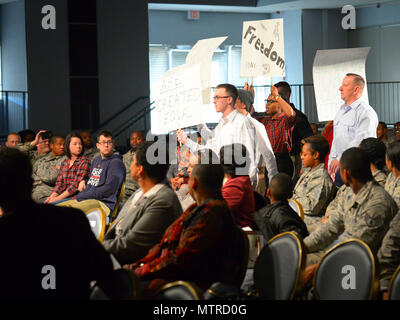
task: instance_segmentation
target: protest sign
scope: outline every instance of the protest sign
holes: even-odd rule
[[[313,67],[313,77],[314,89],[317,107],[318,121],[326,121],[333,120],[340,106],[344,103],[341,99],[339,89],[343,80],[347,73],[354,73],[363,77],[366,82],[365,65],[370,47],[362,48],[337,49],[325,50],[318,50],[315,57]],[[368,95],[366,84],[361,98],[368,104]]]
[[[213,53],[221,44],[221,43],[227,39],[226,35],[225,37],[221,37],[199,40],[193,47],[190,51],[186,58],[186,64],[200,64],[200,72],[201,84],[202,92],[203,104],[210,104],[210,95],[211,91],[210,82],[211,69],[212,57]]]
[[[284,40],[283,25],[283,19],[268,19],[270,20],[248,21],[243,23],[242,47],[241,64],[241,69],[240,76],[243,78],[250,78],[262,76],[285,76]]]
[[[175,68],[165,73],[161,80],[155,85],[155,99],[156,105],[152,115],[153,119],[152,134],[164,134],[177,129],[199,124],[203,122],[203,118],[200,73],[200,65],[185,65],[187,64]]]

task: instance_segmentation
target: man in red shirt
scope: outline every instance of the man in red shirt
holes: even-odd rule
[[[290,157],[290,153],[292,146],[292,134],[296,118],[296,113],[288,103],[286,99],[283,95],[279,95],[278,90],[275,86],[271,85],[271,93],[268,97],[266,102],[266,116],[261,117],[254,115],[257,120],[264,124],[274,152],[276,159],[278,171],[286,173],[291,177],[293,176],[293,163]]]

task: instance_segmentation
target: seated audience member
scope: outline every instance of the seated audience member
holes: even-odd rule
[[[49,141],[53,135],[52,131],[40,130],[36,135],[34,140],[30,142],[25,142],[17,145],[18,149],[23,152],[30,158],[32,166],[34,166],[35,162],[42,157],[51,151],[50,150]]]
[[[18,144],[22,143],[21,142],[21,139],[18,133],[9,133],[7,137],[7,141],[5,142],[5,146],[9,148],[16,148]]]
[[[388,147],[389,141],[387,135],[387,126],[385,122],[380,121],[378,124],[377,129],[377,139],[381,141],[385,144],[386,148]]]
[[[83,156],[87,157],[91,161],[96,157],[100,155],[99,149],[95,146],[92,145],[92,138],[90,132],[86,131],[81,131],[80,134],[84,144],[84,152]]]
[[[353,192],[353,196],[338,204],[337,210],[331,213],[329,217],[325,222],[318,224],[318,226],[304,241],[305,246],[309,254],[307,255],[306,264],[310,265],[318,263],[323,254],[323,250],[326,250],[332,242],[340,236],[339,242],[354,238],[364,241],[370,248],[373,254],[376,254],[381,245],[382,240],[389,227],[390,222],[397,212],[397,206],[390,195],[385,191],[383,187],[373,180],[368,155],[363,149],[353,147],[346,150],[343,154],[339,162],[340,168],[340,174],[345,184],[349,186]]]
[[[385,160],[385,146],[382,142],[375,138],[365,138],[361,143],[359,147],[368,153],[370,161],[370,166],[372,175],[375,181],[379,183],[383,187],[385,187],[386,175],[383,171]],[[326,221],[331,213],[337,211],[339,203],[343,203],[349,200],[353,196],[353,192],[351,188],[345,184],[339,188],[335,198],[330,202],[326,210],[325,217],[320,221],[322,222]],[[313,225],[308,228],[310,233],[314,231],[317,225]]]
[[[293,199],[297,201],[302,205],[304,212],[304,221],[307,226],[308,227],[320,221],[325,214],[326,209],[328,205],[335,197],[337,189],[324,166],[324,160],[329,151],[329,143],[324,137],[319,135],[317,136],[312,136],[304,139],[305,143],[302,148],[301,158],[304,171],[297,182],[293,192]]]
[[[377,256],[380,268],[380,272],[379,276],[380,280],[380,289],[383,293],[383,298],[386,299],[388,298],[388,289],[390,281],[394,273],[400,264],[400,209],[396,215],[390,223],[389,229],[382,241],[382,245],[378,252]]]
[[[59,174],[62,163],[65,158],[64,151],[64,147],[65,139],[60,136],[53,136],[50,140],[50,146],[51,152],[37,161],[36,162],[33,168],[33,189],[32,196],[33,200],[39,203],[43,203],[51,194],[56,184],[57,178]]]
[[[400,141],[397,141],[390,143],[386,153],[386,164],[388,169],[391,173],[388,175],[385,186],[385,190],[391,195],[396,202],[400,208]]]
[[[0,152],[0,207],[3,212],[3,216],[0,220],[0,253],[2,261],[0,265],[0,300],[38,300],[89,299],[90,281],[108,279],[113,271],[112,262],[109,255],[100,244],[92,232],[87,218],[81,211],[71,208],[64,208],[34,203],[31,198],[32,186],[32,167],[28,157],[16,149],[10,149],[6,148]]]
[[[20,131],[18,133],[21,138],[21,143],[31,142],[31,141],[35,140],[36,133],[32,130],[28,129]]]
[[[241,144],[234,144],[223,146],[220,151],[220,160],[225,172],[225,181],[221,190],[223,198],[225,199],[233,215],[234,221],[239,228],[249,227],[253,229],[254,227],[253,213],[255,212],[255,204],[254,193],[249,175],[249,164],[250,162],[247,149]]]
[[[79,183],[78,190],[80,191],[73,199],[59,204],[63,206],[71,206],[86,212],[94,208],[101,207],[107,216],[113,211],[118,199],[120,193],[120,189],[125,179],[126,170],[121,156],[113,152],[113,143],[112,134],[107,131],[102,131],[98,134],[97,141],[97,147],[100,151],[100,155],[93,159],[90,170],[90,176],[88,181],[83,180]]]
[[[180,188],[179,189],[175,191],[177,195],[183,210],[184,211],[196,201],[192,198],[192,197],[189,192],[189,187],[187,182],[186,184],[182,184]],[[199,163],[199,159],[200,155],[196,153],[195,155],[191,153],[189,159],[189,167],[188,165],[187,172],[190,179],[190,177],[193,169],[195,165]]]
[[[177,148],[177,164],[171,164],[171,165],[167,173],[167,178],[170,182],[172,189],[175,191],[179,190],[183,184],[187,184],[189,175],[187,171],[189,164],[190,151],[188,147],[183,146]]]
[[[144,142],[138,147],[133,155],[133,159],[131,167],[131,174],[133,179],[138,183],[140,187],[128,200],[122,208],[115,221],[107,232],[103,241],[103,245],[108,252],[112,253],[121,265],[124,264],[132,263],[145,256],[149,249],[154,245],[159,242],[166,229],[171,223],[177,219],[182,212],[181,206],[177,197],[166,181],[166,175],[169,165],[160,163],[150,164],[146,154],[152,143],[148,142]]]
[[[78,133],[74,132],[68,135],[65,142],[65,150],[66,158],[63,159],[59,173],[56,179],[56,182],[52,192],[46,200],[45,203],[53,203],[73,196],[79,192],[79,183],[89,178],[90,170],[90,161],[87,157],[83,156],[84,152],[84,145],[81,137]]]
[[[126,170],[125,189],[124,197],[121,204],[126,202],[129,198],[135,191],[139,189],[139,185],[132,178],[131,174],[130,169],[132,162],[133,155],[137,148],[145,141],[145,137],[143,132],[139,131],[133,131],[130,137],[130,150],[126,152],[123,156],[123,161]]]
[[[394,125],[393,132],[393,136],[392,136],[387,140],[389,140],[388,142],[390,143],[396,141],[400,141],[400,122],[396,122]]]
[[[384,143],[378,139],[370,137],[365,139],[360,143],[359,148],[360,148],[367,152],[370,160],[370,166],[372,175],[375,181],[379,183],[383,187],[385,187],[386,179],[387,177],[385,173],[385,162],[386,148]]]
[[[192,281],[205,291],[213,282],[218,282],[239,287],[244,256],[243,254],[244,242],[239,230],[232,219],[232,215],[221,195],[221,188],[224,175],[223,166],[216,164],[196,164],[189,180],[189,192],[197,202],[190,207],[174,222],[168,227],[159,243],[152,248],[144,258],[131,265],[124,266],[124,268],[134,270],[142,281],[152,280],[147,287],[145,296],[149,297],[158,288],[166,282],[177,280]]]
[[[254,213],[254,220],[258,228],[263,234],[267,241],[278,234],[289,231],[294,233],[302,239],[309,235],[306,225],[298,214],[292,209],[288,203],[288,199],[292,196],[292,179],[286,173],[279,173],[272,179],[267,191],[267,195],[271,204],[270,204]]]

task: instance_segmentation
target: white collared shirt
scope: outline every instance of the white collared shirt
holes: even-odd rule
[[[221,148],[226,145],[230,145],[234,143],[239,143],[244,145],[248,151],[250,159],[249,172],[249,176],[253,182],[257,182],[257,166],[259,157],[256,156],[259,154],[268,154],[268,148],[265,139],[256,139],[259,135],[258,131],[253,123],[252,119],[241,114],[237,110],[233,110],[227,117],[221,119],[216,127],[213,131],[209,131],[208,138],[205,145],[200,145],[189,139],[184,143],[193,153],[203,149],[211,149],[218,156]],[[273,163],[271,166],[271,174],[273,174]],[[266,161],[271,162],[270,160],[265,159]]]
[[[359,98],[349,106],[343,104],[338,111],[334,120],[334,135],[329,160],[329,165],[334,158],[339,160],[345,150],[352,147],[358,147],[362,140],[369,137],[376,137],[376,130],[379,122],[378,117],[374,109]]]

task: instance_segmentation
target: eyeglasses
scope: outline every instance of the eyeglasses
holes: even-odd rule
[[[271,103],[278,102],[276,100],[265,100],[266,103]]]
[[[111,141],[107,141],[99,142],[98,143],[103,146],[107,145],[111,145],[113,143],[112,139]]]
[[[213,99],[216,100],[223,98],[227,98],[231,96],[214,96]]]

